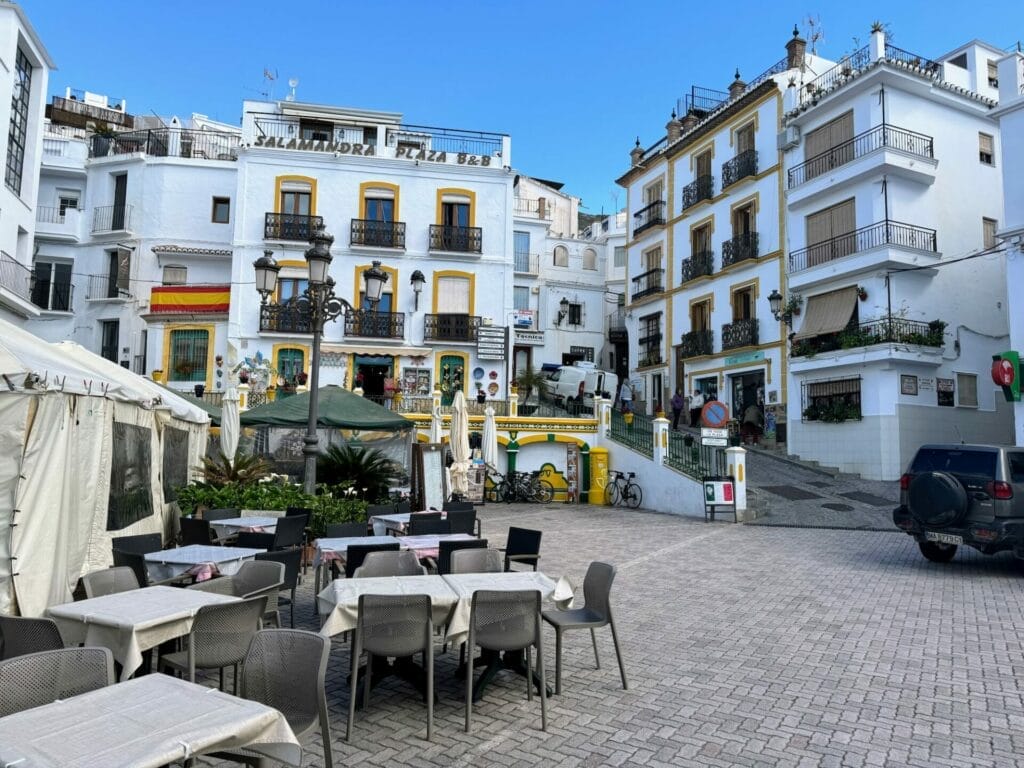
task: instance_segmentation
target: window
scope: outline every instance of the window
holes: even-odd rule
[[[819,176],[833,168],[854,160],[854,148],[852,140],[854,135],[853,111],[849,111],[813,131],[808,132],[805,138],[804,157],[807,164],[804,173],[806,180]]]
[[[733,292],[732,299],[733,321],[749,320],[754,318],[754,294],[753,287],[746,287]]]
[[[615,246],[614,251],[614,267],[619,268],[626,266],[627,250],[624,246]]]
[[[516,310],[526,310],[530,308],[530,294],[529,287],[525,286],[514,286],[513,291],[513,308]]]
[[[861,377],[818,380],[802,382],[801,389],[802,420],[835,423],[850,420],[858,420],[862,418],[861,407]]]
[[[755,145],[754,138],[754,125],[752,122],[743,126],[736,131],[736,138],[735,143],[737,156],[745,152],[753,150]]]
[[[1007,456],[1010,470],[1011,482],[1016,483],[1024,483],[1024,453],[1008,453]]]
[[[279,302],[283,303],[292,299],[296,299],[302,296],[308,287],[308,278],[280,278],[277,283],[278,297]]]
[[[62,222],[68,209],[78,210],[79,206],[79,193],[65,192],[59,194],[58,205],[59,216]]]
[[[559,267],[569,267],[569,257],[567,248],[563,245],[559,245],[554,247],[553,256],[553,265]]]
[[[311,192],[308,188],[308,184],[306,189],[282,189],[280,203],[280,213],[287,214],[305,216],[311,215]]]
[[[394,223],[394,197],[388,198],[378,195],[373,197],[367,196],[365,199],[365,216],[367,220]]]
[[[712,251],[711,241],[712,235],[712,229],[710,224],[706,224],[695,228],[691,231],[691,254],[694,256],[701,254],[706,254]]]
[[[211,218],[213,223],[229,223],[230,215],[230,198],[224,197],[213,197],[212,202],[212,214]]]
[[[119,320],[106,320],[100,322],[101,340],[101,356],[106,359],[116,363],[118,359],[119,335]]]
[[[517,272],[522,272],[526,273],[531,272],[530,267],[530,232],[514,231],[514,270]]]
[[[639,318],[639,337],[638,366],[642,367],[661,363],[661,312]]]
[[[989,165],[994,165],[994,145],[993,136],[985,133],[979,133],[979,159],[981,163]]]
[[[583,253],[582,264],[583,269],[588,270],[597,270],[597,254],[595,250],[591,248],[586,248]]]
[[[570,303],[568,309],[568,324],[578,326],[583,324],[583,305],[578,303]]]
[[[72,269],[70,263],[37,261],[34,266],[32,277],[32,285],[31,300],[38,307],[53,311],[71,311],[71,275]]]
[[[806,267],[816,266],[853,253],[857,248],[856,237],[851,234],[856,230],[855,200],[850,199],[808,216],[805,220],[807,249],[806,250]]]
[[[660,246],[647,250],[642,255],[642,259],[644,271],[648,272],[662,267],[662,251]]]
[[[958,372],[956,376],[957,400],[957,405],[961,407],[978,407],[977,376],[976,374]]]
[[[107,252],[106,298],[127,298],[130,294],[131,251],[123,249],[116,249]]]
[[[456,227],[465,228],[470,226],[470,204],[467,202],[454,202],[442,201],[442,225],[450,227]]]
[[[7,186],[16,194],[20,195],[25,151],[32,71],[32,67],[24,52],[19,47],[16,53],[7,157],[5,179]]]
[[[446,277],[437,278],[437,310],[439,314],[470,314],[470,281],[468,277]]]
[[[732,211],[732,222],[733,236],[735,237],[749,234],[750,232],[754,231],[754,205],[752,203],[738,207]]]
[[[986,249],[990,249],[995,248],[997,244],[996,240],[997,222],[996,220],[988,218],[983,218],[983,247]]]
[[[707,150],[699,154],[695,159],[695,167],[696,169],[695,178],[707,177],[712,175],[712,156],[713,154],[711,150]]]
[[[704,300],[692,304],[690,308],[690,319],[691,331],[704,331],[710,329],[711,315],[711,304],[710,300]]]
[[[333,124],[329,122],[304,119],[300,121],[300,136],[303,140],[326,141],[331,141],[333,134]]]
[[[279,376],[283,378],[288,384],[297,383],[297,374],[304,372],[304,360],[305,354],[303,350],[299,349],[280,349],[277,354],[276,368]]]
[[[998,78],[998,68],[996,62],[988,59],[987,64],[987,69],[988,83],[990,87],[998,88],[999,83]]]
[[[653,203],[662,201],[664,199],[663,190],[663,181],[659,179],[651,184],[644,188],[644,202],[645,206]]]
[[[968,69],[967,56],[966,51],[953,58],[947,61],[947,63],[964,69]]]
[[[171,265],[163,267],[162,284],[168,286],[185,285],[187,281],[187,268],[183,266]]]
[[[170,335],[169,366],[168,381],[205,381],[207,377],[207,366],[209,339],[209,332],[205,330],[171,330]]]

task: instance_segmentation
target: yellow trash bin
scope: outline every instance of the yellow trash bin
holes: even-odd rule
[[[608,481],[609,459],[608,449],[601,447],[592,447],[590,451],[590,486],[588,494],[589,503],[597,505],[606,505],[606,486]]]

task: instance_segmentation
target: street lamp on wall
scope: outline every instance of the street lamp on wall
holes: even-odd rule
[[[414,311],[418,311],[418,303],[420,294],[422,291],[425,284],[425,278],[423,274],[420,270],[415,270],[412,274],[410,280],[415,299]]]
[[[556,322],[556,326],[559,326],[568,314],[570,305],[567,298],[563,297],[559,303],[559,308]]]
[[[773,289],[773,291],[769,294],[768,299],[771,311],[776,320],[785,323],[792,331],[792,326],[793,312],[789,304],[783,307],[783,296],[777,289]]]
[[[296,314],[306,320],[312,333],[312,341],[309,386],[310,397],[308,421],[303,450],[305,464],[304,489],[307,494],[314,495],[316,486],[316,463],[319,452],[317,431],[320,354],[321,339],[325,325],[345,312],[358,312],[349,302],[335,294],[335,281],[328,273],[332,258],[330,248],[334,240],[320,225],[310,238],[311,247],[305,251],[309,274],[308,286],[301,296],[289,300]],[[261,315],[269,317],[269,297],[274,293],[280,268],[270,250],[253,263],[256,276],[256,287],[261,296]],[[388,276],[380,267],[380,261],[374,261],[371,268],[363,272],[366,299],[370,306],[370,311],[375,312]]]

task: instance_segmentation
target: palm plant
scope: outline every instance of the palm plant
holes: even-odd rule
[[[269,462],[259,456],[236,453],[232,462],[223,452],[219,452],[218,456],[212,457],[203,457],[202,466],[198,469],[204,474],[204,484],[216,487],[222,487],[231,483],[246,484],[252,484],[269,474],[272,468]]]
[[[521,393],[526,392],[521,402],[527,402],[535,389],[538,393],[538,397],[543,398],[547,392],[548,382],[547,377],[531,366],[527,366],[525,370],[519,372],[516,377],[515,383]]]
[[[404,478],[404,473],[401,467],[381,451],[348,444],[330,445],[319,457],[317,468],[317,480],[328,485],[349,484],[356,495],[360,496],[365,500],[374,502],[387,497],[390,486]]]

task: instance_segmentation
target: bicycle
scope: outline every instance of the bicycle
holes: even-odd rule
[[[642,489],[634,480],[635,472],[624,473],[610,470],[611,481],[607,483],[605,490],[605,497],[606,503],[612,506],[621,504],[630,508],[638,508],[642,502]]]
[[[503,476],[495,471],[494,476],[500,478],[488,494],[488,500],[501,501],[508,503],[522,501],[529,502],[548,503],[553,500],[554,492],[553,486],[548,481],[539,479],[539,471],[532,472],[514,472],[507,476]]]

